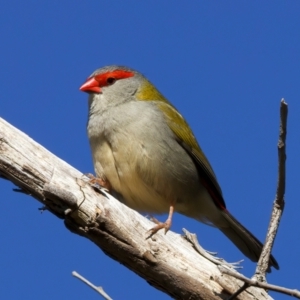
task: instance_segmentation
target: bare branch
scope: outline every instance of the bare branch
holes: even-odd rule
[[[221,273],[217,266],[200,255],[193,249],[192,245],[181,236],[170,231],[165,235],[159,232],[153,237],[146,240],[147,231],[154,226],[150,221],[120,202],[104,191],[97,191],[86,183],[87,178],[83,174],[52,154],[27,136],[0,118],[0,174],[14,183],[24,191],[41,202],[46,209],[64,220],[66,227],[72,232],[88,238],[112,258],[118,261],[143,278],[151,285],[176,299],[225,299],[244,284],[239,281]],[[239,299],[270,299],[266,292],[256,288],[252,287],[245,291]]]
[[[229,267],[230,268],[239,269],[243,267],[240,265],[243,260],[241,260],[237,262],[229,263],[224,260],[224,259],[217,257],[216,258],[216,253],[210,253],[203,248],[198,242],[196,234],[193,234],[188,231],[184,228],[183,227],[184,237],[184,238],[190,242],[198,253],[202,255],[204,257],[212,262],[217,265],[225,265]]]
[[[300,293],[298,290],[294,289],[294,290],[279,286],[270,284],[264,282],[260,282],[254,279],[250,279],[239,273],[231,269],[227,268],[223,266],[219,266],[219,269],[223,272],[221,273],[227,274],[241,280],[247,284],[249,286],[254,286],[259,287],[263,289],[275,291],[281,293],[295,297],[299,299],[300,299]],[[233,298],[229,298],[228,300],[231,299],[235,299]],[[237,296],[237,294],[234,295]]]
[[[240,289],[238,290],[227,299],[225,300],[232,300],[237,299],[238,294],[239,295],[249,287],[249,284],[248,283],[244,283],[244,285],[240,287]]]
[[[255,276],[258,281],[266,281],[266,272],[268,268],[270,256],[277,232],[284,207],[285,180],[285,173],[286,165],[285,167],[286,157],[286,137],[287,119],[288,107],[286,102],[282,98],[280,109],[280,126],[279,130],[278,153],[278,178],[276,196],[274,203],[270,222],[265,243],[255,272]]]
[[[72,275],[75,277],[81,280],[82,281],[97,292],[101,295],[102,295],[104,299],[108,300],[112,300],[112,298],[108,295],[107,295],[101,286],[98,287],[94,285],[82,276],[75,271],[74,272],[73,270]]]

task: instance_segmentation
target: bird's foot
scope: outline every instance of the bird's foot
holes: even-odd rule
[[[241,260],[237,262],[230,263],[226,262],[223,258],[216,257],[217,252],[209,252],[204,249],[198,242],[196,234],[193,234],[183,228],[184,236],[184,238],[190,242],[198,253],[210,261],[217,265],[221,265],[229,267],[235,269],[239,269],[243,267],[240,265],[243,260]]]
[[[159,231],[159,230],[164,229],[165,229],[165,234],[167,233],[170,228],[172,223],[171,221],[172,220],[168,218],[164,223],[157,220],[156,218],[152,217],[149,219],[156,224],[158,224],[146,232],[150,233],[150,234],[147,238],[147,239],[151,237]]]
[[[111,185],[109,181],[102,178],[95,177],[95,176],[89,173],[88,174],[84,174],[89,178],[89,184],[92,186],[97,187],[101,186],[100,187],[104,188],[109,192],[111,189]]]

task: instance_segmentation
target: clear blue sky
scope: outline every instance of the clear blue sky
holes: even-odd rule
[[[287,159],[286,206],[273,252],[280,265],[280,271],[273,271],[268,278],[271,283],[299,289],[300,249],[299,153],[300,149],[300,1],[115,1],[79,0],[54,1],[11,0],[1,4],[0,30],[1,50],[0,68],[1,86],[0,115],[64,160],[85,173],[94,171],[86,133],[87,95],[77,90],[90,73],[99,67],[111,64],[127,65],[144,73],[179,110],[186,118],[213,166],[223,191],[228,208],[246,227],[263,241],[275,193],[277,177],[277,144],[280,100],[283,96],[289,104]],[[48,212],[42,214],[37,210],[42,205],[28,196],[12,192],[13,184],[0,179],[1,210],[0,299],[100,299],[96,293],[70,275],[74,269],[96,284],[103,286],[113,299],[170,299],[166,295],[154,289],[136,275],[104,254],[89,241],[71,233],[64,227],[63,222]],[[179,233],[184,227],[197,234],[202,245],[208,250],[216,251],[228,261],[238,261],[244,257],[218,230],[175,214],[173,230]],[[245,258],[243,273],[251,277],[256,265]],[[289,299],[284,296],[271,294],[277,299]]]

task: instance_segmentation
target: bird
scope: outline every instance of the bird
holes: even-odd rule
[[[121,196],[126,205],[135,210],[153,214],[169,213],[166,222],[159,222],[154,218],[156,225],[150,230],[152,235],[161,229],[167,231],[171,228],[173,212],[176,212],[217,228],[247,257],[254,262],[258,261],[263,247],[262,243],[229,212],[226,206],[221,189],[211,165],[199,145],[194,134],[185,119],[178,111],[158,90],[146,77],[139,72],[128,67],[116,65],[110,65],[95,70],[80,87],[81,91],[88,93],[88,119],[87,130],[96,176],[101,185]],[[271,254],[268,267],[280,268],[276,260]]]

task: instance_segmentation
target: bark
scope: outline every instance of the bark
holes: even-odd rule
[[[176,299],[225,299],[241,287],[243,282],[230,276],[222,274],[216,265],[199,255],[188,241],[181,236],[170,231],[165,236],[163,232],[157,233],[154,237],[147,239],[147,230],[153,227],[153,223],[135,211],[127,207],[104,191],[100,191],[90,186],[87,179],[83,174],[54,155],[20,131],[0,118],[0,175],[11,181],[25,192],[44,204],[45,208],[60,218],[64,219],[65,226],[72,232],[87,238],[94,243],[109,256],[118,261],[143,278],[151,285]],[[264,290],[251,287],[238,296],[238,299],[271,299]]]

